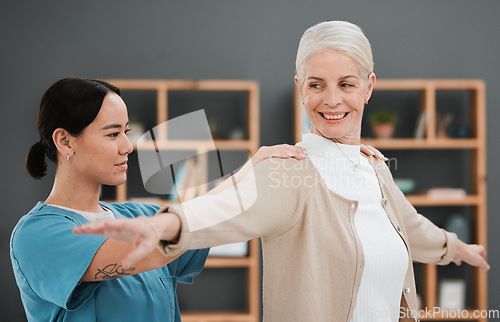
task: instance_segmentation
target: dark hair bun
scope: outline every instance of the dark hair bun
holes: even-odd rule
[[[39,179],[46,175],[47,169],[47,163],[45,157],[46,146],[40,141],[33,145],[30,149],[26,158],[26,167],[30,175],[35,179]]]

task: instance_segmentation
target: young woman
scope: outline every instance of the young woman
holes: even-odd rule
[[[126,106],[121,98],[119,89],[103,81],[77,78],[65,78],[52,85],[43,96],[38,113],[38,128],[41,140],[32,146],[26,160],[27,169],[34,178],[42,178],[47,171],[46,157],[56,164],[56,172],[52,190],[46,200],[38,203],[28,214],[22,217],[13,231],[11,239],[11,260],[24,307],[29,321],[181,321],[174,288],[177,282],[190,283],[203,267],[209,249],[189,251],[166,257],[158,249],[131,266],[121,266],[124,256],[133,249],[131,245],[99,236],[76,236],[71,229],[95,219],[135,218],[147,224],[145,218],[154,215],[160,208],[156,206],[142,203],[106,203],[99,200],[99,189],[101,185],[121,185],[127,180],[127,159],[133,148],[127,137],[129,123]],[[251,160],[255,164],[266,158],[304,158],[306,151],[302,148],[286,145],[261,148]],[[245,173],[249,167],[245,166],[237,178]]]
[[[246,178],[237,186],[240,198],[231,198],[235,189],[227,189],[214,196],[202,196],[181,205],[165,207],[148,220],[151,225],[135,220],[100,221],[73,229],[77,233],[97,233],[127,242],[140,239],[138,247],[125,258],[125,262],[133,263],[155,249],[158,241],[168,257],[186,250],[261,237],[263,246],[264,290],[264,320],[271,321],[417,321],[417,300],[412,261],[445,265],[452,261],[460,265],[461,261],[489,270],[484,247],[462,243],[456,236],[437,227],[414,209],[397,187],[385,162],[359,154],[362,115],[376,82],[370,45],[360,28],[348,22],[334,21],[318,24],[308,29],[301,38],[297,56],[295,82],[312,125],[311,132],[305,135],[299,145],[308,149],[309,157],[301,160],[267,160],[254,167],[254,176]]]

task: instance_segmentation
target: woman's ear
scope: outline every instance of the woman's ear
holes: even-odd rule
[[[295,75],[294,79],[296,87],[296,89],[302,102],[302,105],[304,105],[302,92],[300,87],[299,86],[299,80],[297,75]]]
[[[376,82],[376,76],[372,71],[368,76],[368,88],[365,99],[365,102],[368,102],[372,94],[374,86]]]
[[[72,137],[66,130],[61,128],[57,128],[53,133],[52,138],[57,149],[62,158],[66,158],[67,160],[72,156],[74,152],[72,146],[71,141],[70,141]]]

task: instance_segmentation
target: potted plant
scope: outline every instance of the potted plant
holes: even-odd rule
[[[394,111],[386,109],[382,109],[377,111],[376,111],[370,115],[369,120],[371,124],[374,135],[378,138],[392,138],[396,125],[398,121],[398,115]]]

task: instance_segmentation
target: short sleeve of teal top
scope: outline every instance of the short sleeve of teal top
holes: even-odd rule
[[[208,254],[208,249],[188,251],[166,266],[158,269],[108,281],[78,283],[105,238],[93,235],[74,235],[71,229],[76,226],[88,222],[85,218],[76,213],[39,202],[32,210],[19,221],[12,233],[10,247],[11,259],[16,280],[21,294],[21,298],[29,321],[109,321],[113,320],[130,321],[181,321],[175,291],[176,282],[191,283],[193,279],[202,269]],[[126,202],[113,204],[101,203],[114,212],[115,217],[153,216],[158,210],[157,206],[139,203]]]

